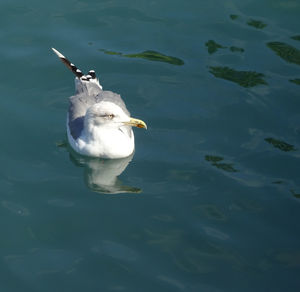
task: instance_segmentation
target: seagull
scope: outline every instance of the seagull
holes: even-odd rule
[[[67,135],[69,143],[74,150],[80,154],[85,156],[106,158],[109,159],[115,159],[127,157],[133,153],[135,148],[134,141],[134,135],[132,130],[132,126],[148,129],[146,123],[141,120],[130,117],[130,113],[120,95],[110,91],[103,90],[97,78],[94,70],[90,70],[86,76],[72,63],[56,49],[52,48],[54,52],[60,59],[75,75],[75,95],[69,98],[69,107],[67,117]]]

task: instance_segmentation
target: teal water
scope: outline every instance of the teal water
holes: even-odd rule
[[[260,291],[299,291],[300,251],[299,227],[300,213],[300,82],[299,1],[291,0],[161,1],[80,0],[48,1],[2,1],[0,5],[1,75],[0,119],[1,131],[0,216],[0,291],[201,291],[205,292]],[[135,129],[136,151],[134,156],[120,161],[105,161],[84,158],[72,153],[66,144],[65,122],[69,96],[74,92],[73,76],[59,61],[50,48],[57,48],[83,70],[95,69],[104,88],[121,94],[133,116],[147,122],[148,130]]]

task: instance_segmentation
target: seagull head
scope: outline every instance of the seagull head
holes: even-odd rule
[[[127,113],[125,113],[121,107],[114,103],[107,101],[102,101],[95,104],[88,109],[86,113],[85,120],[85,125],[89,126],[104,127],[107,129],[118,129],[123,126],[134,126],[139,128],[143,128],[147,129],[146,123],[141,120],[134,118],[130,117]]]

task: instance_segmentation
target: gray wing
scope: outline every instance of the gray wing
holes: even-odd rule
[[[106,101],[111,102],[116,104],[123,110],[126,115],[130,116],[130,114],[126,107],[126,106],[120,95],[110,91],[101,91],[100,93],[96,95],[96,102],[98,103],[102,101]]]
[[[84,117],[88,108],[97,103],[103,101],[107,101],[112,102],[116,104],[121,107],[124,112],[129,116],[131,116],[127,109],[125,104],[120,95],[109,91],[105,91],[101,90],[96,94],[89,94],[85,90],[69,98],[68,124],[72,137],[76,140],[80,136],[84,126]]]

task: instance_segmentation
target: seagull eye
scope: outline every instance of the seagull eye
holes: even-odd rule
[[[109,114],[106,116],[110,119],[112,119],[116,116],[113,114]]]

